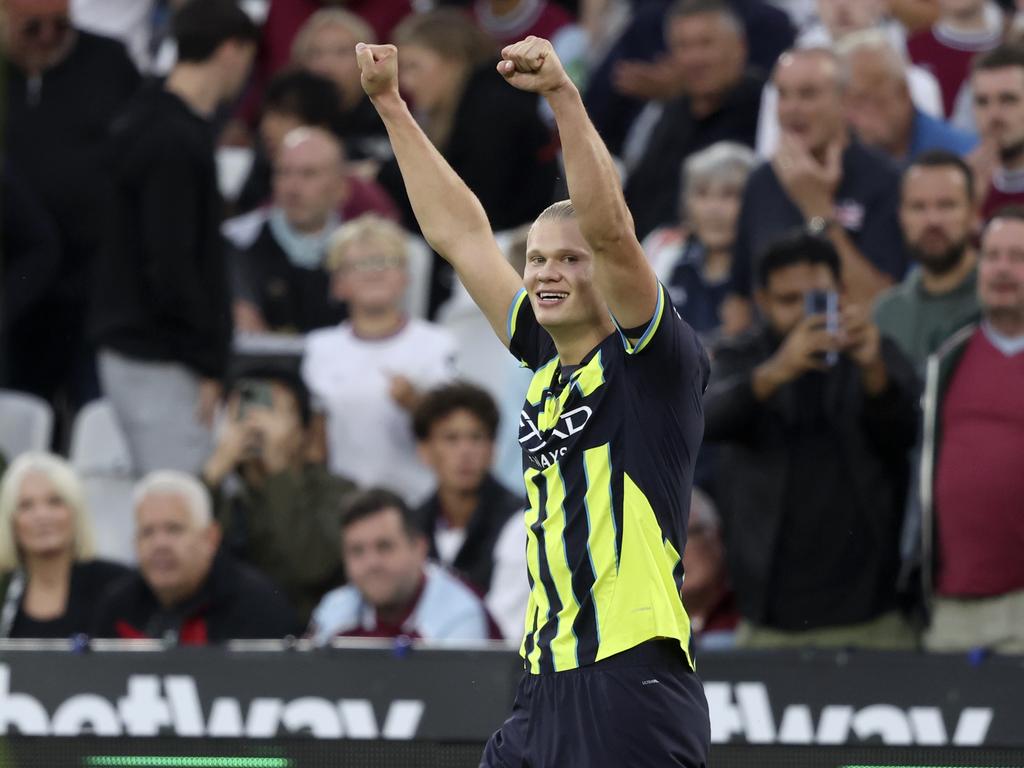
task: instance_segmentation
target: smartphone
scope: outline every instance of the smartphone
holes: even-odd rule
[[[805,296],[805,310],[806,316],[815,315],[823,315],[825,319],[825,329],[832,335],[838,334],[840,328],[839,301],[837,292],[833,291],[811,290]],[[824,353],[823,360],[827,366],[834,366],[838,360],[838,351],[832,350]]]
[[[273,404],[271,385],[269,381],[256,379],[242,379],[238,385],[239,398],[238,419],[243,419],[251,407],[255,406],[259,407],[272,408]]]

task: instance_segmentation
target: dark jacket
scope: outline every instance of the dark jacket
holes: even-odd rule
[[[50,620],[36,620],[26,614],[23,609],[24,594],[27,587],[23,572],[0,574],[0,602],[4,607],[3,616],[0,620],[0,637],[65,639],[81,633],[88,633],[92,627],[93,614],[97,600],[111,585],[128,574],[130,569],[120,564],[99,559],[74,562],[69,575],[69,588],[65,610],[62,615]],[[7,606],[17,609],[8,616]]]
[[[216,516],[224,531],[224,545],[228,550],[260,571],[281,587],[304,626],[313,609],[327,591],[344,582],[340,545],[340,520],[344,497],[356,488],[350,481],[330,475],[323,467],[308,464],[300,474],[284,472],[268,477],[259,489],[242,482],[236,493],[231,494],[213,488]]]
[[[448,162],[480,200],[495,231],[506,230],[532,221],[553,199],[557,171],[556,144],[552,133],[539,117],[537,95],[513,89],[496,74],[493,64],[486,64],[470,74],[458,104],[447,141],[440,149]],[[383,165],[379,180],[402,210],[406,227],[418,231],[396,160]]]
[[[182,645],[206,645],[236,639],[275,639],[298,634],[301,630],[293,612],[280,591],[262,575],[221,552],[215,558],[209,573],[195,595],[173,608],[163,608],[140,574],[136,572],[113,584],[97,604],[93,636],[122,639],[169,638]]]
[[[110,124],[139,88],[141,80],[123,45],[118,41],[78,30],[73,48],[64,60],[34,79],[12,62],[4,62],[5,151],[8,159],[16,164],[20,177],[52,217],[62,260],[52,298],[83,308],[89,297],[89,275],[100,240],[102,215],[106,201],[103,191],[106,173],[104,147]]]
[[[661,117],[650,135],[645,152],[628,178],[625,188],[625,197],[634,216],[637,236],[643,238],[657,227],[680,219],[680,188],[682,180],[682,164],[692,154],[721,141],[731,141],[754,147],[764,78],[758,74],[747,71],[725,97],[719,109],[704,117],[694,116],[690,96],[683,96],[666,104]]]
[[[452,565],[482,596],[490,590],[494,561],[494,547],[504,526],[512,516],[523,510],[525,501],[511,492],[489,474],[480,488],[478,505],[467,526],[465,540]],[[429,542],[431,559],[440,560],[435,543],[435,535],[442,515],[438,495],[434,494],[416,510],[416,517]]]
[[[831,621],[816,626],[850,624],[868,620],[896,606],[896,583],[899,566],[899,539],[907,481],[907,457],[916,437],[918,387],[913,368],[892,343],[883,338],[881,354],[888,372],[889,387],[877,397],[865,396],[856,364],[844,357],[820,379],[820,404],[802,401],[800,384],[807,376],[783,387],[765,402],[758,402],[752,391],[752,370],[775,352],[779,342],[765,329],[723,345],[717,352],[711,383],[705,397],[706,441],[723,442],[718,458],[722,481],[717,489],[731,575],[742,615],[753,622],[769,623],[768,608],[774,599],[785,601],[774,582],[780,571],[779,553],[792,539],[808,533],[792,529],[795,509],[788,495],[790,487],[814,487],[814,498],[825,500],[820,510],[810,510],[810,518],[830,540],[822,545],[841,554],[855,547],[858,563],[849,571],[827,574],[843,586],[830,607]],[[801,426],[806,413],[813,408],[822,412],[816,427]],[[829,525],[837,510],[843,510],[842,525]],[[822,449],[808,452],[809,441]],[[814,617],[808,617],[807,629],[815,626]]]
[[[96,342],[131,358],[182,363],[200,375],[217,378],[225,372],[231,333],[231,317],[224,243],[220,233],[222,202],[218,188],[212,125],[189,108],[180,98],[156,84],[142,91],[114,124],[108,168],[115,191],[98,270],[91,327]]]
[[[924,604],[927,610],[933,595],[935,569],[937,565],[935,556],[936,532],[934,501],[935,472],[941,440],[941,407],[953,376],[970,341],[979,326],[978,322],[973,322],[962,328],[945,341],[927,360],[925,388],[922,400],[923,413],[922,438],[916,488],[916,493],[911,495],[911,515],[919,518],[920,528],[918,541],[920,548],[910,560],[910,570],[919,567]]]
[[[246,247],[230,251],[230,263],[235,298],[249,300],[258,307],[269,329],[274,332],[291,333],[305,333],[320,328],[337,325],[347,317],[347,305],[332,298],[330,288],[330,275],[327,269],[321,266],[306,268],[292,264],[275,237],[269,223],[264,223],[254,241]]]

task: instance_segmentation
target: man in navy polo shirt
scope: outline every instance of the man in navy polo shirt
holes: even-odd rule
[[[802,226],[828,238],[839,253],[848,296],[855,303],[870,304],[873,297],[904,275],[906,259],[897,216],[899,183],[897,169],[886,158],[864,147],[851,137],[844,122],[843,102],[844,90],[840,65],[834,54],[824,48],[787,51],[780,59],[772,78],[779,93],[778,116],[782,135],[774,157],[751,174],[742,203],[734,254],[733,293],[749,304],[752,282],[765,248],[781,234]]]

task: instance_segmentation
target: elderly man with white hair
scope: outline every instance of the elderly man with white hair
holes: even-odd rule
[[[213,520],[210,497],[204,486],[192,476],[176,471],[158,471],[145,476],[135,488],[136,543],[139,572],[111,587],[97,606],[95,636],[125,639],[156,638],[182,645],[204,645],[236,639],[283,638],[298,631],[296,619],[282,592],[259,573],[218,551],[222,532]]]
[[[837,44],[836,49],[844,69],[847,83],[845,97],[847,122],[865,144],[883,152],[898,163],[910,162],[926,151],[940,149],[962,156],[973,150],[978,141],[975,135],[958,129],[924,111],[914,103],[907,65],[902,55],[895,49],[885,33],[879,30],[865,30],[850,34]]]

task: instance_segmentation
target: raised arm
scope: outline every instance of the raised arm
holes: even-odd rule
[[[637,328],[651,320],[657,307],[659,289],[656,276],[649,264],[636,237],[633,220],[625,202],[617,170],[607,149],[586,113],[580,94],[565,72],[550,43],[546,40],[532,36],[504,49],[497,69],[513,86],[543,95],[552,108],[561,138],[569,192],[581,231],[595,255],[595,281],[616,320],[622,328]]]
[[[485,211],[477,198],[453,170],[416,123],[398,90],[398,49],[391,45],[367,45],[361,43],[355,48],[363,87],[383,121],[399,166],[415,216],[428,244],[451,264],[503,343],[508,345],[507,314],[516,293],[522,286],[522,280],[504,256],[494,239]]]

